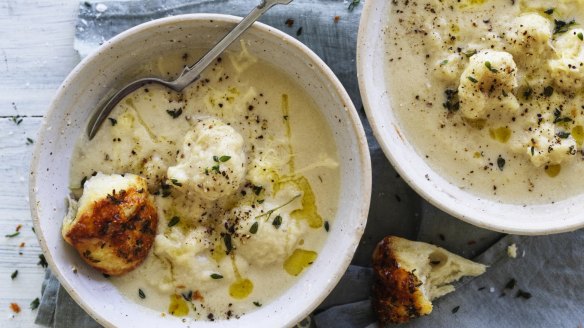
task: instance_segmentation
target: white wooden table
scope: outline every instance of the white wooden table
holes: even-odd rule
[[[78,55],[73,49],[75,23],[78,7],[78,0],[0,0],[0,180],[2,184],[0,188],[0,327],[37,327],[34,323],[36,312],[29,308],[31,301],[40,296],[41,285],[45,269],[38,265],[40,249],[33,231],[29,206],[28,187],[29,167],[33,146],[27,143],[27,138],[35,139],[41,122],[55,91],[66,76],[79,61]],[[21,309],[21,313],[15,314],[10,310],[10,303],[17,303]],[[18,225],[22,225],[19,236],[10,238],[4,236],[14,233]],[[19,270],[17,277],[11,280],[11,276],[15,270]],[[23,120],[17,125],[14,118],[17,115]]]

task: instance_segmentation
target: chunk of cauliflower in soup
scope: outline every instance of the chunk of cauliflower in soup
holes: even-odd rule
[[[460,84],[458,90],[461,113],[468,119],[474,120],[488,118],[491,112],[501,109],[508,111],[517,111],[519,105],[515,97],[512,92],[517,86],[516,72],[517,68],[512,55],[506,52],[485,50],[479,52],[471,57],[468,65],[460,77]]]
[[[553,45],[556,52],[557,59],[553,59],[549,61],[549,67],[556,86],[564,90],[574,90],[584,88],[584,42],[581,38],[584,33],[584,29],[572,29],[557,38]]]
[[[177,165],[168,168],[167,175],[170,180],[174,182],[176,186],[184,190],[194,191],[201,198],[212,201],[231,194],[237,191],[245,177],[246,157],[244,150],[244,142],[242,136],[230,126],[215,118],[208,118],[199,121],[192,130],[187,133],[184,139],[182,151],[177,154]]]
[[[509,51],[515,56],[529,59],[533,58],[537,59],[537,55],[550,48],[550,41],[552,37],[552,30],[550,21],[538,14],[533,13],[530,13],[520,16],[513,20],[511,30],[507,35],[507,42],[510,44]]]
[[[265,201],[262,207],[245,205],[234,208],[229,215],[229,221],[236,222],[235,229],[245,238],[235,238],[234,243],[239,255],[243,256],[250,264],[267,265],[277,262],[282,262],[290,255],[299,243],[301,238],[308,230],[308,226],[305,221],[292,218],[290,214],[295,210],[302,208],[300,199],[301,191],[294,185],[290,183],[285,185],[283,189],[279,190],[274,198]],[[278,208],[285,204],[280,210],[266,213],[265,208]]]

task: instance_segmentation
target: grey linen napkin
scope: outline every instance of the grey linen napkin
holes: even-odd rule
[[[458,283],[457,291],[435,302],[434,312],[430,316],[419,319],[405,326],[422,327],[577,327],[584,322],[584,294],[578,292],[584,285],[584,260],[581,249],[584,245],[584,231],[545,237],[528,237],[506,236],[474,227],[453,218],[426,203],[404,182],[390,165],[373,136],[363,110],[358,88],[355,64],[357,32],[362,5],[358,5],[350,12],[348,0],[295,0],[291,5],[274,8],[260,20],[297,38],[309,47],[327,63],[343,83],[357,108],[367,134],[373,167],[373,188],[372,201],[366,229],[351,266],[335,289],[312,315],[312,326],[325,327],[357,327],[376,326],[369,300],[372,272],[369,267],[371,254],[377,242],[388,234],[434,243],[468,258],[472,258],[491,266],[484,275]],[[220,13],[244,16],[256,1],[250,0],[205,0],[93,1],[81,1],[76,31],[75,48],[83,58],[104,41],[129,28],[152,19],[187,13]],[[71,298],[48,270],[36,323],[51,327],[100,327]],[[519,259],[510,259],[506,253],[506,247],[515,242],[519,249]],[[512,278],[517,279],[513,289],[503,289]],[[519,289],[531,294],[531,298],[516,296]]]

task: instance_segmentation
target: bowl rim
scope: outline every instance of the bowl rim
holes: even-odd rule
[[[572,220],[567,224],[559,219],[545,226],[532,227],[524,225],[520,225],[507,221],[507,225],[499,221],[494,222],[488,210],[479,211],[455,199],[441,188],[429,188],[426,179],[417,175],[411,170],[407,170],[400,162],[397,156],[399,152],[389,139],[384,137],[384,129],[383,124],[376,114],[379,110],[375,99],[368,93],[369,87],[367,80],[368,72],[366,68],[368,48],[373,47],[367,41],[368,37],[375,35],[380,35],[381,31],[374,31],[370,26],[377,17],[375,5],[384,0],[369,0],[364,5],[359,26],[357,41],[357,56],[356,60],[358,83],[365,112],[375,137],[379,143],[384,153],[398,173],[408,185],[427,201],[439,209],[463,221],[479,227],[494,231],[510,234],[527,235],[546,235],[573,231],[584,227],[584,215],[581,220]],[[466,191],[460,191],[464,194],[470,195],[477,199],[496,204],[518,207],[525,207],[521,205],[500,203]],[[414,149],[416,160],[420,158],[421,162],[426,163]],[[430,167],[432,173],[443,178],[443,176]]]
[[[48,118],[53,116],[59,110],[56,106],[58,100],[62,98],[70,82],[98,57],[102,55],[102,51],[121,42],[126,38],[158,26],[187,21],[205,21],[212,20],[224,24],[237,24],[243,17],[231,15],[212,13],[192,13],[160,18],[137,25],[118,34],[105,42],[81,60],[62,82],[54,96],[45,115],[37,136],[30,166],[29,195],[29,201],[33,224],[39,244],[51,270],[68,293],[82,309],[100,324],[110,328],[116,326],[97,311],[90,307],[69,283],[56,264],[46,243],[40,224],[40,214],[37,208],[36,186],[42,149],[41,141],[47,139]],[[327,280],[320,293],[312,302],[305,305],[287,324],[291,326],[302,320],[312,312],[330,293],[340,280],[348,268],[358,246],[366,224],[369,210],[372,186],[372,173],[369,149],[363,126],[352,101],[338,78],[325,62],[309,48],[301,42],[276,28],[260,22],[255,22],[249,29],[267,34],[284,41],[304,55],[325,78],[345,106],[341,110],[347,112],[350,123],[348,126],[356,137],[355,144],[359,157],[360,164],[364,169],[360,174],[362,179],[358,187],[362,196],[362,201],[359,205],[359,220],[354,222],[359,226],[352,234],[351,245],[339,256],[343,257],[336,275]]]

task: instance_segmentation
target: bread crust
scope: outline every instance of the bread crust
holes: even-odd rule
[[[132,187],[118,192],[114,191],[106,197],[94,202],[88,209],[78,214],[75,220],[63,235],[66,241],[77,249],[83,260],[96,269],[108,275],[119,275],[131,271],[144,261],[154,241],[158,222],[158,217],[156,209],[146,189],[138,189]]]
[[[374,280],[372,292],[373,299],[372,305],[380,323],[384,324],[389,323],[403,323],[408,321],[413,318],[428,314],[432,311],[432,305],[420,289],[422,283],[415,274],[400,267],[398,259],[394,253],[392,244],[394,236],[387,236],[377,246],[373,254],[373,262]]]

